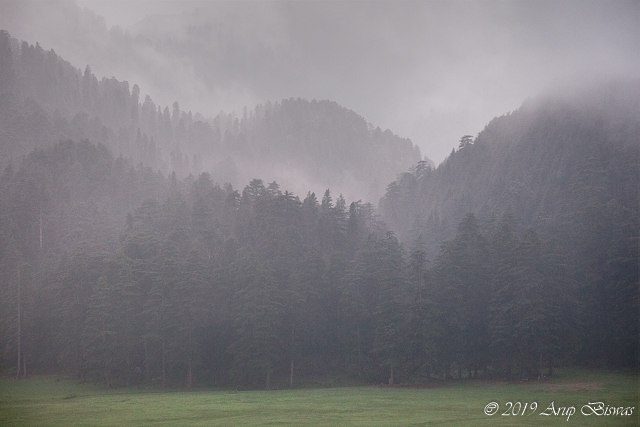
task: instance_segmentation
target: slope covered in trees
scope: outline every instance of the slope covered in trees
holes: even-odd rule
[[[533,226],[548,227],[571,222],[569,217],[581,212],[589,205],[611,205],[612,210],[637,210],[639,128],[640,102],[640,84],[636,81],[600,84],[590,88],[578,87],[571,91],[564,88],[564,94],[548,94],[526,101],[518,110],[491,121],[475,139],[467,135],[461,139],[460,146],[437,169],[420,162],[411,173],[400,174],[388,187],[380,206],[386,221],[404,242],[410,242],[422,232],[432,250],[437,250],[440,241],[453,235],[460,220],[471,211],[485,219],[508,210],[515,216],[520,230]]]
[[[143,96],[139,87],[113,78],[97,79],[88,65],[84,71],[75,68],[52,51],[11,39],[5,31],[0,36],[0,89],[2,93],[0,123],[0,167],[38,147],[42,147],[66,139],[80,140],[86,138],[104,145],[136,164],[140,162],[166,173],[176,172],[179,178],[207,171],[217,181],[240,185],[258,176],[270,181],[276,180],[301,193],[311,189],[319,191],[329,187],[355,198],[379,199],[387,183],[421,159],[420,151],[411,141],[373,127],[355,113],[328,101],[293,99],[259,105],[239,116],[222,112],[214,118],[206,119],[200,114],[182,111],[177,101],[170,107],[156,105],[149,95]]]
[[[437,258],[430,264],[422,237],[407,249],[385,227],[370,204],[334,199],[328,189],[320,199],[310,192],[303,200],[273,183],[254,179],[241,191],[213,183],[208,173],[182,180],[115,159],[105,147],[67,141],[29,154],[17,170],[7,167],[0,179],[0,370],[18,377],[45,372],[73,372],[81,380],[103,381],[106,386],[147,383],[187,386],[210,384],[268,388],[306,381],[329,382],[331,378],[353,377],[376,382],[420,382],[440,378],[531,378],[553,374],[554,366],[580,364],[621,368],[637,367],[637,271],[630,265],[637,256],[622,240],[605,253],[603,270],[577,271],[576,257],[558,237],[534,228],[520,234],[514,214],[505,213],[498,219],[479,221],[473,213],[464,216],[451,239],[443,243]]]
[[[20,377],[36,372],[73,372],[81,380],[102,380],[106,385],[151,383],[187,386],[208,384],[268,387],[349,377],[378,382],[428,381],[437,378],[531,378],[552,374],[555,365],[579,365],[637,369],[638,355],[638,83],[606,85],[565,96],[548,96],[526,102],[520,110],[492,121],[476,139],[464,137],[458,150],[436,169],[424,161],[389,185],[380,204],[387,226],[370,203],[349,202],[332,187],[320,196],[306,188],[326,181],[339,187],[348,181],[369,185],[421,158],[410,142],[370,127],[361,117],[332,103],[295,100],[261,106],[239,118],[222,114],[209,122],[179,110],[158,109],[149,98],[139,103],[140,90],[111,79],[97,80],[88,69],[83,73],[38,46],[17,45],[4,34],[0,38],[0,113],[3,169],[0,179],[0,371]],[[269,175],[272,166],[293,176],[304,191],[254,177]],[[204,158],[222,162],[210,172],[193,173]],[[241,191],[226,183],[227,172],[243,179]]]
[[[491,230],[504,214],[510,219],[510,231],[525,238],[532,232],[552,247],[541,265],[549,269],[558,259],[567,271],[557,290],[539,290],[539,297],[549,306],[557,301],[553,294],[575,287],[573,297],[580,308],[574,315],[580,326],[586,358],[596,365],[637,364],[638,314],[638,204],[640,129],[640,85],[638,81],[617,81],[567,89],[530,100],[513,113],[495,119],[475,138],[463,137],[460,146],[436,170],[419,165],[414,172],[403,174],[389,186],[379,205],[384,219],[401,240],[409,244],[421,235],[428,259],[436,259],[442,241],[454,237],[457,226],[466,215],[473,213],[480,224]],[[505,282],[505,287],[497,290],[506,298],[516,290],[509,290],[506,272],[496,269],[487,274]],[[483,288],[479,277],[473,286]],[[540,283],[550,287],[549,279]],[[531,272],[527,280],[537,277]]]

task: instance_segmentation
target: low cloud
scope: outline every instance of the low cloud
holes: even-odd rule
[[[158,2],[52,1],[32,2],[3,1],[0,5],[0,27],[9,31],[14,37],[52,49],[80,69],[88,64],[98,77],[112,77],[136,83],[160,105],[168,105],[177,100],[182,107],[211,117],[221,110],[240,111],[243,107],[290,97],[329,99],[357,112],[375,125],[412,139],[426,155],[439,163],[457,144],[460,135],[478,133],[488,120],[518,107],[523,100],[560,79],[569,79],[586,74],[629,76],[640,70],[640,49],[637,42],[637,24],[640,20],[640,4],[634,1],[602,2],[569,1],[561,2]]]

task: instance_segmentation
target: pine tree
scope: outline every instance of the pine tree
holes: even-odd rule
[[[245,253],[238,260],[233,270],[236,270],[233,301],[236,332],[234,342],[230,345],[229,350],[234,357],[235,366],[232,374],[235,381],[255,383],[258,376],[264,375],[266,388],[271,389],[271,376],[281,356],[284,341],[282,323],[282,305],[281,297],[271,272],[259,263],[251,253]]]
[[[437,318],[444,316],[446,310],[434,303],[433,285],[422,236],[418,236],[409,257],[407,265],[407,290],[404,302],[407,311],[407,315],[404,339],[406,340],[407,352],[407,368],[409,372],[421,377],[425,376],[429,379],[435,364],[435,339],[437,335]]]
[[[380,264],[378,273],[379,287],[375,309],[375,329],[373,346],[372,350],[380,364],[388,366],[390,375],[388,381],[389,385],[394,385],[394,368],[398,367],[406,358],[405,334],[406,320],[406,314],[404,305],[406,289],[404,257],[402,248],[393,234],[389,231],[382,241],[381,254],[382,258],[378,260]]]
[[[446,360],[444,367],[446,376],[449,372],[448,364],[455,363],[458,378],[462,378],[462,370],[466,368],[477,373],[477,366],[487,360],[486,343],[488,339],[488,325],[489,319],[487,308],[490,295],[490,286],[487,268],[487,245],[473,214],[468,214],[459,225],[455,239],[445,243],[435,268],[436,279],[439,283],[437,293],[438,303],[448,308],[448,314],[444,317],[442,334],[439,339],[439,346],[442,353],[441,360]]]

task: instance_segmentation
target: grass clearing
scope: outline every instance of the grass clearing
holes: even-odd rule
[[[171,391],[163,392],[125,388],[106,390],[98,386],[45,376],[16,381],[4,378],[0,380],[0,426],[235,426],[252,425],[297,426],[313,425],[360,426],[425,426],[429,425],[494,426],[539,426],[554,425],[607,426],[638,425],[638,374],[564,370],[551,381],[518,383],[472,381],[448,384],[432,388],[388,387],[350,387],[264,391],[242,391],[231,394],[226,391]],[[589,402],[603,402],[605,406],[635,407],[631,416],[582,415],[581,408]],[[575,407],[575,413],[567,420],[567,415],[538,415],[550,407],[553,401],[555,411],[560,407]],[[509,408],[508,402],[529,403],[525,415],[500,415]],[[485,406],[491,402],[499,403],[500,408],[495,415],[489,416],[484,413]],[[537,402],[538,407],[534,412],[529,409],[532,402]]]

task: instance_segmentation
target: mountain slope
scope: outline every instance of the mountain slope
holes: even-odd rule
[[[259,176],[269,182],[274,180],[296,192],[305,192],[310,189],[320,193],[330,186],[335,193],[344,192],[346,197],[374,200],[380,197],[386,183],[421,159],[419,149],[408,140],[373,127],[355,113],[328,101],[284,100],[280,103],[260,105],[239,117],[234,114],[221,113],[214,118],[206,119],[201,115],[182,111],[176,101],[171,108],[156,105],[148,95],[143,99],[139,87],[113,78],[98,80],[88,65],[83,72],[56,55],[54,51],[45,51],[37,44],[19,43],[4,32],[0,36],[0,53],[2,57],[2,91],[7,93],[2,102],[3,115],[0,121],[0,150],[3,166],[11,159],[19,158],[35,147],[41,147],[63,139],[86,139],[109,146],[115,153],[169,173],[173,171],[180,177],[207,171],[220,183],[229,182],[237,186]]]
[[[407,243],[423,244],[430,258],[441,260],[440,244],[456,235],[455,227],[467,213],[473,213],[489,235],[505,223],[519,234],[535,233],[557,247],[551,259],[563,264],[569,273],[562,285],[564,289],[573,289],[580,308],[576,316],[585,331],[574,346],[582,351],[582,357],[599,366],[630,366],[637,362],[638,334],[638,238],[639,206],[638,202],[640,130],[640,81],[607,83],[544,96],[528,101],[518,110],[490,122],[474,141],[465,143],[435,170],[421,168],[403,175],[389,186],[379,205],[385,221]],[[505,271],[492,271],[490,276],[505,275]],[[542,294],[548,305],[553,296]]]
[[[491,121],[474,141],[463,145],[435,169],[419,167],[412,173],[403,174],[389,186],[380,204],[385,219],[405,242],[411,242],[421,231],[436,250],[441,240],[453,236],[456,226],[466,213],[473,212],[485,218],[508,210],[516,217],[521,230],[534,226],[553,227],[575,215],[581,208],[593,203],[637,212],[638,182],[638,155],[640,123],[640,84],[636,82],[616,82],[562,95],[544,95],[526,102],[520,109]]]

